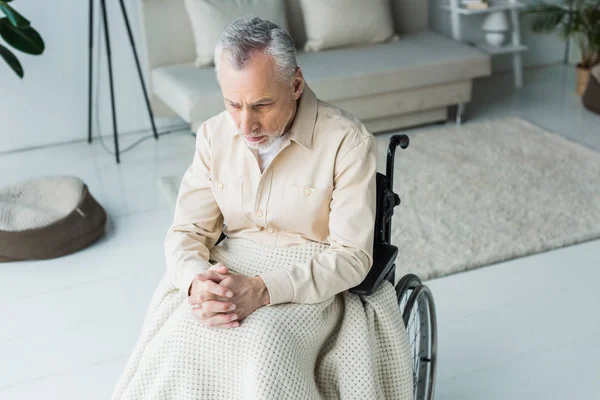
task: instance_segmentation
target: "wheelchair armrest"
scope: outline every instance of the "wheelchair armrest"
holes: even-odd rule
[[[374,246],[373,259],[374,257],[373,264],[369,272],[361,284],[350,289],[351,293],[368,296],[374,293],[379,287],[384,280],[393,280],[393,269],[395,260],[398,253],[398,248],[395,246],[387,244],[378,244]]]

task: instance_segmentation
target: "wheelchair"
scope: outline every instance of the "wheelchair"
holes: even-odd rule
[[[414,400],[431,400],[434,396],[434,391],[437,361],[437,324],[434,299],[430,289],[422,283],[419,277],[413,274],[407,274],[401,278],[395,288],[398,303],[410,342],[413,372],[413,384]],[[386,174],[377,173],[376,180],[376,214],[374,235],[373,264],[368,274],[360,285],[350,289],[351,293],[368,296],[375,292],[384,280],[395,285],[395,263],[398,253],[398,247],[391,244],[391,225],[394,208],[401,204],[401,199],[393,190],[395,150],[399,145],[403,150],[409,146],[409,139],[406,134],[392,136],[388,148],[386,166]]]
[[[413,384],[414,400],[433,400],[437,360],[437,325],[434,300],[430,289],[422,283],[419,277],[413,274],[407,274],[401,278],[395,288],[398,303],[409,340],[411,351],[413,374]],[[372,295],[385,280],[395,285],[395,263],[398,253],[398,247],[391,244],[391,225],[394,208],[401,203],[401,199],[393,190],[393,182],[395,151],[398,146],[405,150],[409,144],[408,135],[402,134],[393,136],[390,140],[387,153],[386,174],[377,173],[376,180],[376,212],[374,236],[373,264],[369,272],[361,284],[348,290],[352,293],[367,296]],[[216,245],[227,237],[222,233]]]

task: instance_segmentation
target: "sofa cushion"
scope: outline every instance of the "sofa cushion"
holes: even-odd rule
[[[196,67],[214,65],[213,56],[216,43],[227,26],[239,17],[252,14],[272,22],[287,30],[287,21],[285,11],[285,3],[280,0],[185,0],[186,11],[190,20],[196,46]]]
[[[395,32],[403,34],[414,32],[421,32],[427,30],[429,25],[429,2],[424,0],[391,0],[391,15],[394,22]],[[296,45],[298,49],[303,49],[306,42],[306,32],[304,19],[301,4],[301,0],[285,0],[286,6],[286,13],[289,31],[294,39]],[[151,1],[165,1],[163,0],[145,0],[145,4]]]
[[[331,102],[338,100],[379,94],[451,82],[468,80],[478,77],[489,75],[491,71],[489,56],[476,49],[433,32],[422,32],[401,36],[399,41],[356,48],[348,48],[317,52],[298,52],[298,62],[308,83],[320,99]],[[207,119],[224,109],[221,92],[213,68],[195,68],[192,63],[155,68],[152,73],[153,91],[159,97],[181,117],[188,122]]]
[[[327,1],[319,0],[301,0],[302,10],[306,33],[308,39],[304,47],[304,51],[319,51],[327,49],[366,45],[385,42],[392,39],[395,35],[392,17],[391,5],[389,0],[331,0]]]

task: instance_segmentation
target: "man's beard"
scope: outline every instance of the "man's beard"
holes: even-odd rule
[[[267,148],[275,142],[284,133],[280,132],[270,132],[272,133],[268,133],[253,135],[249,137],[257,137],[264,136],[267,138],[262,141],[258,143],[252,143],[245,141],[246,145],[251,149],[257,150],[261,150]]]

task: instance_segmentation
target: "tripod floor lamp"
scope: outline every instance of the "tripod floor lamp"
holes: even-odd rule
[[[111,52],[110,39],[106,9],[106,0],[100,0],[103,28],[106,46],[110,92],[112,115],[112,120],[116,162],[120,163],[118,135],[116,115],[113,78]],[[141,68],[127,13],[122,0],[118,0],[127,31],[130,43],[136,64],[139,78],[146,104],[154,136],[155,139],[159,139],[155,124],[154,118],[143,77]],[[92,143],[92,80],[93,48],[94,44],[93,35],[93,26],[94,4],[95,0],[89,0],[89,79],[88,102],[88,143]]]

